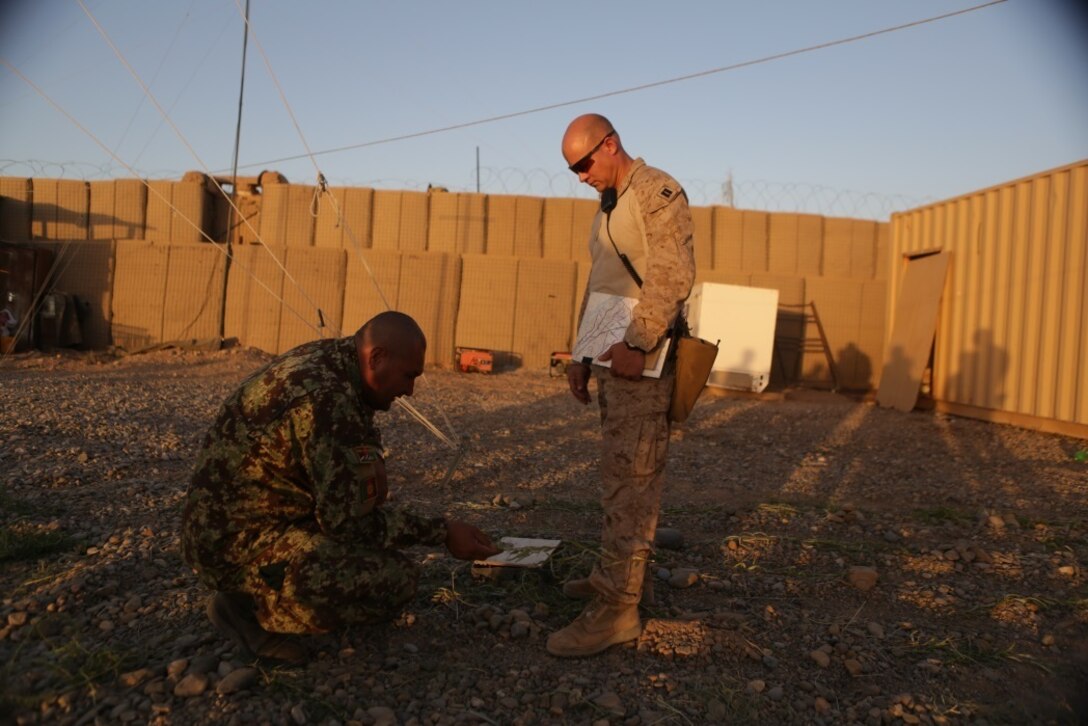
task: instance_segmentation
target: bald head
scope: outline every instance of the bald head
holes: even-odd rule
[[[369,406],[377,410],[388,410],[396,397],[413,395],[415,379],[423,373],[426,347],[426,337],[414,319],[407,315],[396,311],[387,311],[376,316],[363,325],[356,333],[354,337],[363,384],[364,399]]]
[[[563,152],[566,157],[569,149],[575,156],[575,160],[581,157],[608,133],[615,130],[610,121],[601,114],[584,114],[571,121],[567,128],[563,138]]]
[[[618,134],[609,120],[600,114],[584,114],[574,119],[568,126],[562,140],[562,153],[572,171],[578,175],[579,180],[600,191],[609,187],[618,187],[629,169],[633,161],[624,149]]]
[[[414,319],[408,315],[401,312],[391,310],[376,315],[364,324],[355,334],[356,344],[379,346],[396,350],[402,350],[417,346],[425,348],[426,342],[424,334]]]

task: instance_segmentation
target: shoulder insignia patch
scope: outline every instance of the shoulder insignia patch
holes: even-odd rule
[[[360,463],[369,463],[374,462],[381,458],[381,453],[373,445],[366,444],[354,446],[352,450]]]
[[[667,200],[671,200],[671,199],[675,192],[674,190],[667,186],[663,186],[657,195]]]

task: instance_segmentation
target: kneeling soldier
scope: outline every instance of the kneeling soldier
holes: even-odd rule
[[[214,590],[206,610],[217,630],[257,657],[299,663],[307,652],[293,635],[325,633],[345,625],[382,622],[394,617],[416,592],[419,567],[396,549],[415,544],[445,545],[452,556],[469,561],[498,553],[488,536],[469,524],[443,518],[424,518],[402,510],[382,508],[388,490],[380,434],[373,421],[375,411],[387,411],[397,397],[412,395],[415,380],[423,371],[426,339],[413,318],[397,312],[385,312],[368,321],[354,336],[309,342],[281,356],[246,380],[225,402],[203,444],[188,491],[182,522],[182,554],[202,582]]]

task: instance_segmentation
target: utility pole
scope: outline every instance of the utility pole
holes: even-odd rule
[[[731,207],[735,207],[734,188],[733,175],[731,169],[727,174],[726,178],[722,185],[722,194],[724,206]]]
[[[244,90],[245,69],[249,30],[250,0],[246,0],[244,20],[240,85],[237,119],[233,153],[232,168],[231,196],[229,200],[226,230],[226,245],[225,276],[229,271],[233,255],[233,248],[232,243],[234,235],[235,217],[235,207],[238,199],[237,186],[237,175]],[[220,328],[219,333],[221,340],[225,335],[225,310],[227,302],[227,291],[224,285],[220,314]]]
[[[240,136],[242,117],[245,73],[248,39],[250,8],[250,0],[246,0],[243,38],[240,86],[232,165],[232,196],[237,197],[237,172],[240,142]],[[231,205],[228,216],[228,244],[231,240],[233,229],[234,205]]]
[[[480,185],[480,157],[479,146],[476,146],[476,192],[479,194],[481,190]]]

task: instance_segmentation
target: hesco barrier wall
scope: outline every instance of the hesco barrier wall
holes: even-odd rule
[[[524,367],[545,368],[551,352],[570,349],[589,266],[588,239],[597,206],[593,200],[335,187],[320,196],[312,186],[265,182],[255,202],[247,201],[244,224],[236,220],[232,239],[262,239],[266,246],[235,243],[228,266],[225,241],[228,206],[200,174],[190,173],[181,181],[118,180],[98,182],[0,177],[0,238],[15,242],[35,239],[70,258],[55,287],[88,298],[89,341],[98,348],[110,343],[132,349],[169,341],[215,337],[219,330],[246,345],[280,353],[325,331],[351,331],[388,305],[416,316],[430,339],[429,364],[450,366],[455,346],[487,348]],[[889,242],[888,224],[873,221],[714,207],[694,207],[697,280],[776,288],[782,305],[777,334],[783,339],[774,377],[831,383],[827,362],[803,305],[814,301],[824,326],[842,388],[867,389],[877,385],[885,331]]]
[[[951,253],[939,314],[932,366],[932,391],[939,407],[952,413],[1088,437],[1088,174],[1087,160],[900,214],[892,215],[892,248],[897,265],[889,281],[893,297],[898,292],[905,258],[919,253],[939,250]]]

